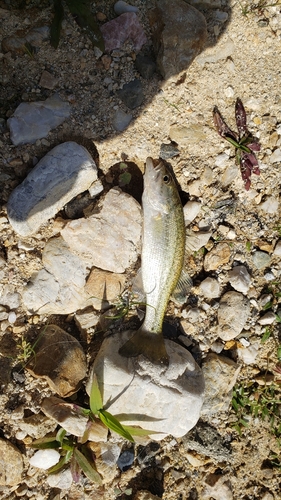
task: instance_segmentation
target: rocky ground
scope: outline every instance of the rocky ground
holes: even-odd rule
[[[280,361],[281,231],[279,209],[281,146],[280,48],[281,26],[281,5],[267,6],[262,2],[193,1],[207,21],[207,39],[203,31],[196,42],[198,48],[204,41],[204,48],[188,67],[172,71],[173,54],[155,71],[150,58],[148,75],[136,68],[136,42],[126,41],[119,49],[103,54],[93,46],[88,36],[77,25],[66,7],[58,49],[51,47],[47,27],[40,31],[35,41],[25,38],[33,29],[50,25],[52,6],[47,2],[17,2],[1,0],[0,5],[2,51],[0,55],[1,162],[0,265],[0,376],[1,386],[0,407],[1,435],[0,498],[61,499],[113,499],[154,500],[158,498],[177,500],[276,500],[281,498],[280,471]],[[193,288],[184,305],[169,303],[168,314],[174,338],[189,350],[203,370],[206,386],[205,400],[199,421],[194,429],[181,438],[170,437],[143,445],[134,445],[134,464],[126,471],[115,465],[120,451],[129,449],[127,443],[113,435],[95,451],[103,485],[98,486],[82,475],[78,483],[72,483],[68,470],[58,480],[28,462],[35,451],[29,447],[33,440],[54,433],[57,423],[41,412],[42,399],[56,394],[82,405],[86,402],[84,386],[77,392],[77,381],[70,376],[70,386],[53,376],[57,366],[49,368],[49,378],[43,378],[38,363],[35,340],[46,325],[55,324],[71,336],[71,368],[83,378],[103,339],[99,322],[100,310],[106,303],[115,304],[120,291],[127,290],[139,264],[140,247],[142,174],[146,157],[161,155],[170,161],[180,186],[191,248],[187,253],[185,266],[193,280]],[[7,200],[40,160],[54,147],[66,141],[73,141],[86,147],[97,164],[96,179],[65,202],[31,234],[21,232],[7,212]],[[257,153],[260,175],[252,174],[250,190],[246,190],[235,157],[234,147],[216,132],[211,113],[216,105],[232,130],[236,128],[234,110],[237,96],[244,102],[249,130],[262,147]],[[64,118],[42,137],[22,144],[13,140],[7,122],[21,102],[44,101],[55,94],[67,105]],[[85,224],[93,218],[101,223],[101,234],[95,233],[94,242],[102,240],[108,223],[122,238],[120,254],[113,254],[109,239],[96,261],[96,249],[89,255],[92,239],[85,251],[83,237],[93,230]],[[132,0],[147,38],[141,53],[151,55],[151,34],[147,14],[154,5],[153,0]],[[111,0],[98,0],[91,5],[101,25],[116,17]],[[116,331],[135,323],[136,311],[130,309],[130,314],[113,325]],[[142,85],[125,96],[117,92],[137,77]],[[66,351],[69,337],[52,343]],[[114,185],[122,189],[116,199],[110,190]],[[108,287],[107,303],[102,295],[105,281]],[[111,458],[101,459],[106,448]],[[128,248],[127,227],[132,232]],[[53,356],[56,361],[61,354],[60,348]],[[231,403],[233,385],[235,413]],[[80,355],[81,364],[73,367]],[[128,101],[134,94],[136,102]]]

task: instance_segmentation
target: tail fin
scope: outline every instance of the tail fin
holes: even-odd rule
[[[169,358],[166,349],[162,333],[158,334],[145,331],[142,331],[140,328],[119,350],[119,354],[125,357],[135,357],[142,354],[149,359],[152,363],[169,365]]]

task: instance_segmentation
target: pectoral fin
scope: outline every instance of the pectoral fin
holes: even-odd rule
[[[191,289],[193,285],[192,279],[190,277],[187,272],[183,269],[177,284],[171,296],[171,300],[175,302],[180,304],[184,304],[186,301]]]

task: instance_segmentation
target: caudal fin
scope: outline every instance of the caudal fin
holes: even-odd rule
[[[158,334],[152,333],[145,331],[138,330],[119,350],[119,354],[125,357],[135,357],[142,354],[149,359],[152,363],[169,365],[169,359],[162,334]]]

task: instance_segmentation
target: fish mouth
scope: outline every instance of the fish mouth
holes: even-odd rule
[[[154,160],[150,157],[148,157],[146,161],[145,173],[152,176],[156,179],[161,171],[162,166],[162,162],[160,160],[158,163],[154,163]]]

